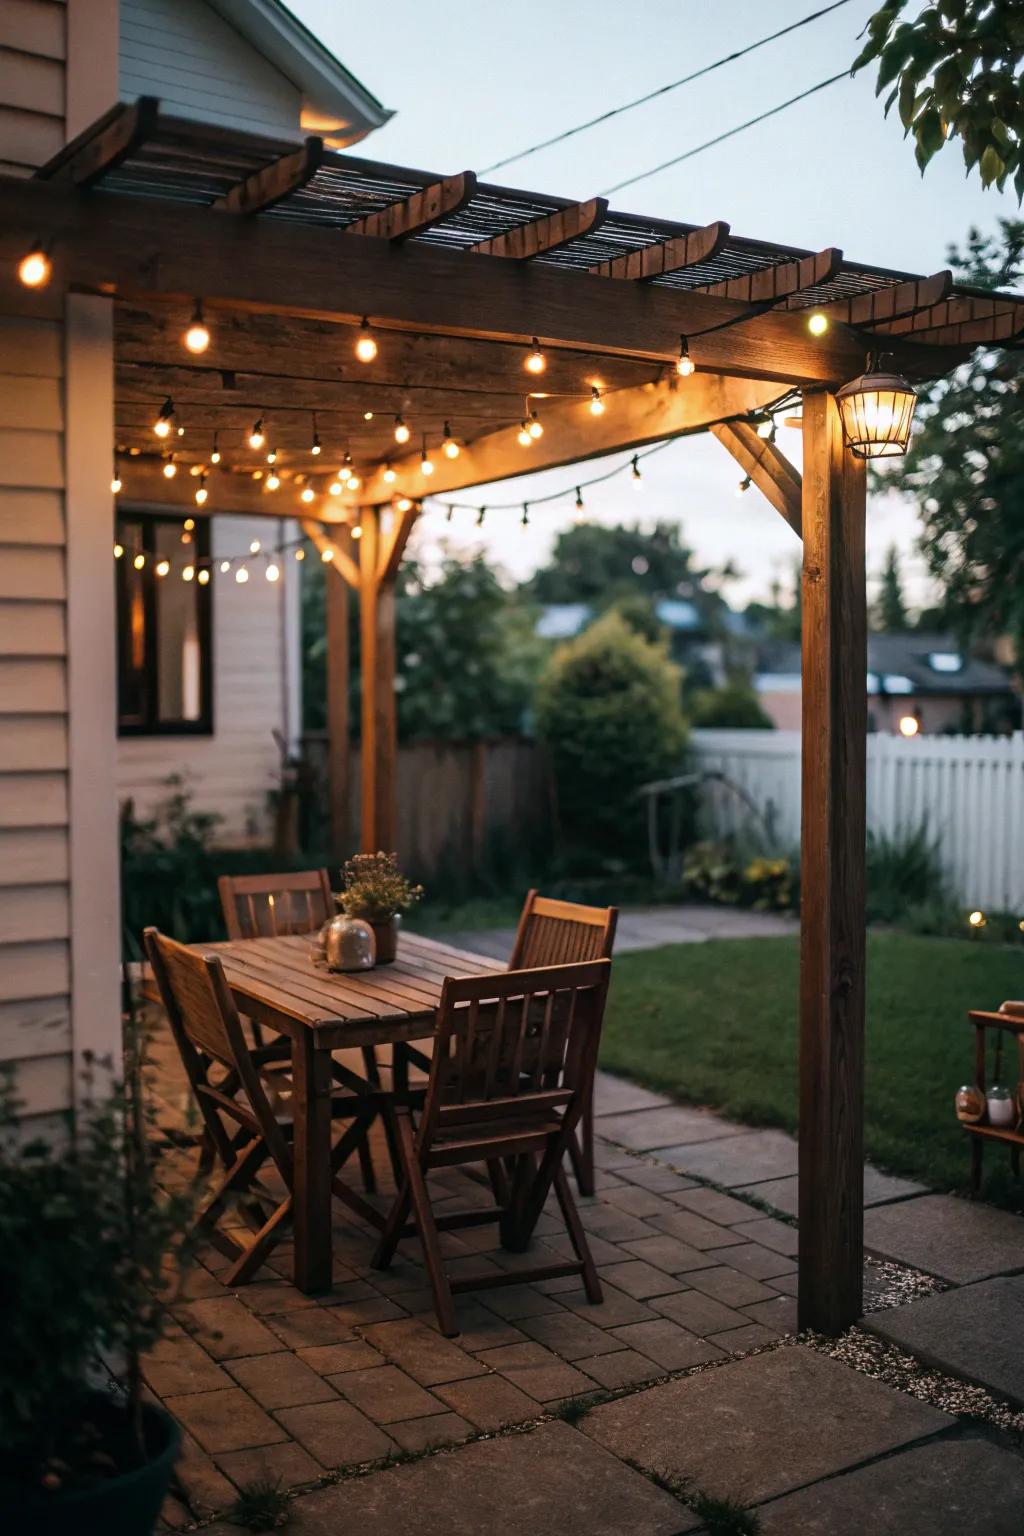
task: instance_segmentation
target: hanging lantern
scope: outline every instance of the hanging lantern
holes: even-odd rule
[[[866,373],[842,386],[836,397],[846,442],[855,456],[863,458],[902,456],[907,452],[917,393],[902,376],[882,371],[880,356],[869,357]]]

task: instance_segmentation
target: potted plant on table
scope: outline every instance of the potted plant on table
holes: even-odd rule
[[[86,1102],[61,1140],[33,1140],[18,1120],[14,1080],[8,1077],[0,1099],[0,1296],[5,1340],[0,1355],[0,1506],[5,1530],[38,1536],[151,1536],[169,1484],[179,1447],[179,1429],[167,1413],[143,1399],[140,1358],[165,1332],[168,1254],[182,1257],[182,1239],[193,1203],[188,1195],[164,1193],[157,1185],[147,1114],[141,1103],[141,1065],[130,1049],[126,1086],[103,1102]],[[96,1063],[87,1064],[87,1097],[96,1084]]]
[[[338,897],[339,905],[348,916],[360,918],[369,923],[374,932],[377,963],[389,963],[396,958],[398,915],[416,905],[423,897],[423,887],[414,884],[400,871],[396,853],[377,852],[357,855],[348,860],[343,869],[344,888]]]

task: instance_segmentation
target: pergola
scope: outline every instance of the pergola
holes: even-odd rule
[[[462,489],[709,429],[803,540],[803,798],[800,1017],[800,1324],[836,1333],[862,1312],[866,649],[863,462],[846,447],[834,393],[880,348],[907,379],[934,379],[982,345],[1017,337],[1024,323],[1018,300],[960,288],[946,270],[924,278],[847,261],[837,249],[811,252],[734,236],[724,221],[701,227],[613,212],[601,197],[582,203],[481,183],[470,170],[444,178],[335,153],[313,137],[300,146],[164,117],[155,100],[116,106],[28,181],[0,178],[0,226],[9,312],[60,316],[66,292],[109,296],[114,306],[117,469],[131,504],[198,515],[229,512],[304,519],[309,535],[327,556],[332,819],[341,827],[347,798],[347,593],[359,592],[362,678],[362,846],[390,847],[395,827],[394,587],[404,548],[425,495],[455,496]],[[755,428],[774,405],[802,396],[803,475]],[[37,292],[17,287],[16,264],[36,242],[52,262],[52,280]],[[180,465],[206,470],[207,503],[196,508],[194,476],[163,477],[161,451],[170,447]],[[195,357],[181,343],[198,300],[211,336],[208,348]],[[275,490],[249,437],[259,417],[277,454]],[[154,417],[168,398],[186,432],[161,445],[153,435]],[[354,353],[364,321],[379,350],[369,364]],[[545,431],[524,449],[519,432],[536,409]],[[542,374],[524,368],[536,340],[547,362]],[[819,335],[807,326],[812,311],[831,322]],[[411,429],[405,445],[395,442],[396,417]],[[681,344],[697,371],[678,372]],[[423,474],[424,444],[436,467]]]

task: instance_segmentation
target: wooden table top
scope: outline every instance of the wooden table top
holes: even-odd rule
[[[486,974],[501,969],[497,961],[402,931],[395,962],[361,972],[333,973],[311,960],[312,935],[226,941],[191,946],[199,953],[218,955],[241,1013],[292,1036],[302,1029],[314,1030],[318,1047],[334,1050],[345,1046],[422,1039],[431,1035],[444,977]]]

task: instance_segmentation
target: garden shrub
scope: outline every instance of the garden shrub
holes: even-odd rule
[[[582,853],[589,850],[599,862],[617,858],[633,864],[645,858],[644,811],[636,792],[642,784],[666,775],[678,765],[687,736],[680,700],[681,676],[663,646],[647,641],[613,611],[554,653],[537,687],[536,725],[550,752],[556,784],[561,830],[566,842]]]
[[[927,905],[933,907],[948,903],[947,881],[942,865],[938,840],[930,838],[926,818],[916,829],[895,834],[869,832],[867,838],[867,918],[873,922],[902,923],[910,909]]]
[[[688,702],[687,710],[692,728],[741,729],[775,729],[774,722],[761,706],[754,690],[745,684],[733,682],[718,688],[696,690]]]

